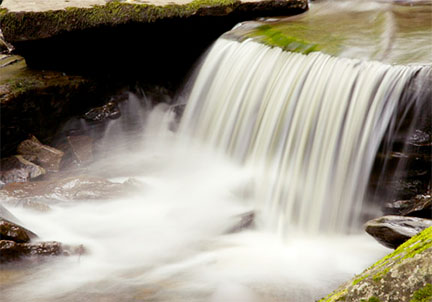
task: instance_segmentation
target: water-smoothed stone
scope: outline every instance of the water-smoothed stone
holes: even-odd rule
[[[388,215],[390,216],[385,216],[368,221],[365,225],[365,230],[380,243],[385,246],[394,249],[418,233],[432,225],[432,220],[423,218],[398,216],[394,215]]]
[[[63,247],[61,243],[53,241],[53,242],[27,243],[19,243],[9,240],[0,240],[0,263],[2,263],[19,260],[24,257],[39,256],[57,256],[63,254]]]
[[[0,179],[3,183],[20,182],[25,182],[31,179],[36,178],[46,173],[45,169],[27,160],[21,155],[13,156],[1,159],[0,166]]]
[[[19,144],[17,148],[17,152],[22,155],[31,157],[34,162],[49,171],[56,172],[59,170],[61,161],[64,155],[64,152],[49,146],[42,144],[34,135],[29,139],[25,140]]]
[[[0,199],[4,202],[14,205],[23,205],[23,203],[35,202],[48,203],[63,201],[80,200],[98,200],[115,198],[123,194],[126,194],[132,191],[131,187],[128,182],[122,183],[114,183],[103,178],[99,177],[84,175],[73,176],[60,179],[56,179],[44,181],[38,181],[23,183],[12,183],[6,184],[0,192]]]
[[[386,204],[384,210],[387,214],[418,217],[432,219],[432,197],[429,193],[424,195],[420,194],[408,200],[401,200],[390,202]]]
[[[430,227],[400,246],[393,252],[380,260],[360,274],[356,276],[351,280],[342,285],[332,293],[318,302],[334,302],[338,301],[353,302],[359,302],[363,301],[368,302],[428,302],[432,300],[432,227]]]

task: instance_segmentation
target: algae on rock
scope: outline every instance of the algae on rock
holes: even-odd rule
[[[429,227],[400,246],[393,252],[380,260],[362,273],[343,285],[338,289],[326,297],[318,302],[355,301],[371,301],[392,302],[430,302],[432,298],[432,227]]]

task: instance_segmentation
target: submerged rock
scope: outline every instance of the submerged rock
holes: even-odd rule
[[[252,211],[236,216],[238,220],[236,224],[226,231],[227,234],[237,233],[246,229],[251,228],[254,226],[255,218],[255,213]]]
[[[12,183],[6,184],[0,192],[0,199],[10,204],[20,205],[24,202],[48,202],[59,201],[82,200],[92,200],[111,199],[127,193],[131,191],[131,187],[128,182],[122,183],[114,183],[103,178],[86,175],[75,176],[59,179],[55,179],[47,181],[38,181],[23,183]]]
[[[57,256],[62,254],[64,250],[62,244],[54,241],[52,242],[28,243],[19,243],[9,240],[0,240],[0,263],[14,261],[18,260],[23,257],[38,256]]]
[[[365,225],[365,230],[380,243],[385,246],[394,249],[418,233],[432,225],[432,220],[414,217],[393,216],[389,215],[390,216],[385,216],[368,221]]]
[[[57,172],[60,167],[60,163],[64,155],[64,152],[49,146],[42,144],[36,137],[32,136],[31,138],[24,141],[19,144],[17,149],[18,153],[24,156],[31,156],[33,161],[44,168],[49,171]]]
[[[376,302],[380,301],[384,302],[427,302],[432,301],[432,226],[425,230],[400,246],[392,253],[383,258],[362,273],[340,287],[328,296],[318,302],[331,302],[342,301],[349,302],[372,301]]]
[[[40,176],[46,173],[45,169],[29,161],[20,155],[16,155],[2,159],[1,158],[0,169],[0,180],[5,184],[13,182],[25,182],[29,180]]]

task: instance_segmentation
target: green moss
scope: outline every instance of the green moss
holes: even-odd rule
[[[135,4],[116,2],[110,2],[105,5],[97,5],[90,8],[78,8],[70,7],[63,10],[36,12],[17,13],[4,10],[0,17],[0,25],[3,29],[5,37],[11,42],[24,39],[38,39],[48,37],[60,32],[78,30],[96,26],[109,25],[116,25],[137,22],[151,23],[160,19],[173,18],[182,18],[194,15],[202,8],[216,7],[221,9],[226,12],[234,10],[240,4],[240,0],[195,0],[191,2],[183,5],[171,4],[165,6],[161,6],[145,4]],[[231,10],[224,10],[229,7]]]
[[[397,249],[377,262],[358,276],[352,281],[319,301],[322,302],[330,302],[341,301],[348,294],[349,290],[362,281],[370,278],[376,283],[386,276],[394,265],[398,264],[407,259],[414,257],[428,249],[432,248],[432,227],[429,227],[406,242],[398,247]],[[426,287],[414,293],[413,299],[418,299],[409,301],[411,302],[431,302],[432,294],[432,285],[428,284]],[[366,302],[378,302],[377,297],[372,297]],[[374,300],[369,300],[373,298],[377,298]]]
[[[253,32],[248,35],[251,37],[257,37],[263,43],[270,46],[276,46],[281,48],[287,51],[299,52],[300,53],[307,54],[311,52],[320,50],[319,45],[311,42],[287,35],[281,31],[278,30],[269,25],[264,25],[259,27]]]
[[[367,299],[361,299],[360,302],[380,302],[380,299],[374,296],[370,297],[370,298],[366,300]]]
[[[409,301],[412,302],[428,302],[432,301],[432,284],[427,284],[427,285],[414,292],[411,300]]]

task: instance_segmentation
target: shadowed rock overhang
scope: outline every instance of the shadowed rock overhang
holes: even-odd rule
[[[166,1],[162,0],[117,2],[101,0],[69,1],[52,1],[48,4],[37,4],[28,0],[5,0],[0,10],[0,26],[5,40],[14,46],[15,53],[25,57],[28,65],[32,67],[99,72],[126,70],[144,70],[152,73],[156,76],[161,73],[187,69],[190,65],[216,38],[239,22],[259,17],[274,16],[284,16],[298,14],[308,9],[307,0],[267,0],[263,1],[247,0],[198,0],[190,1],[184,0]]]

